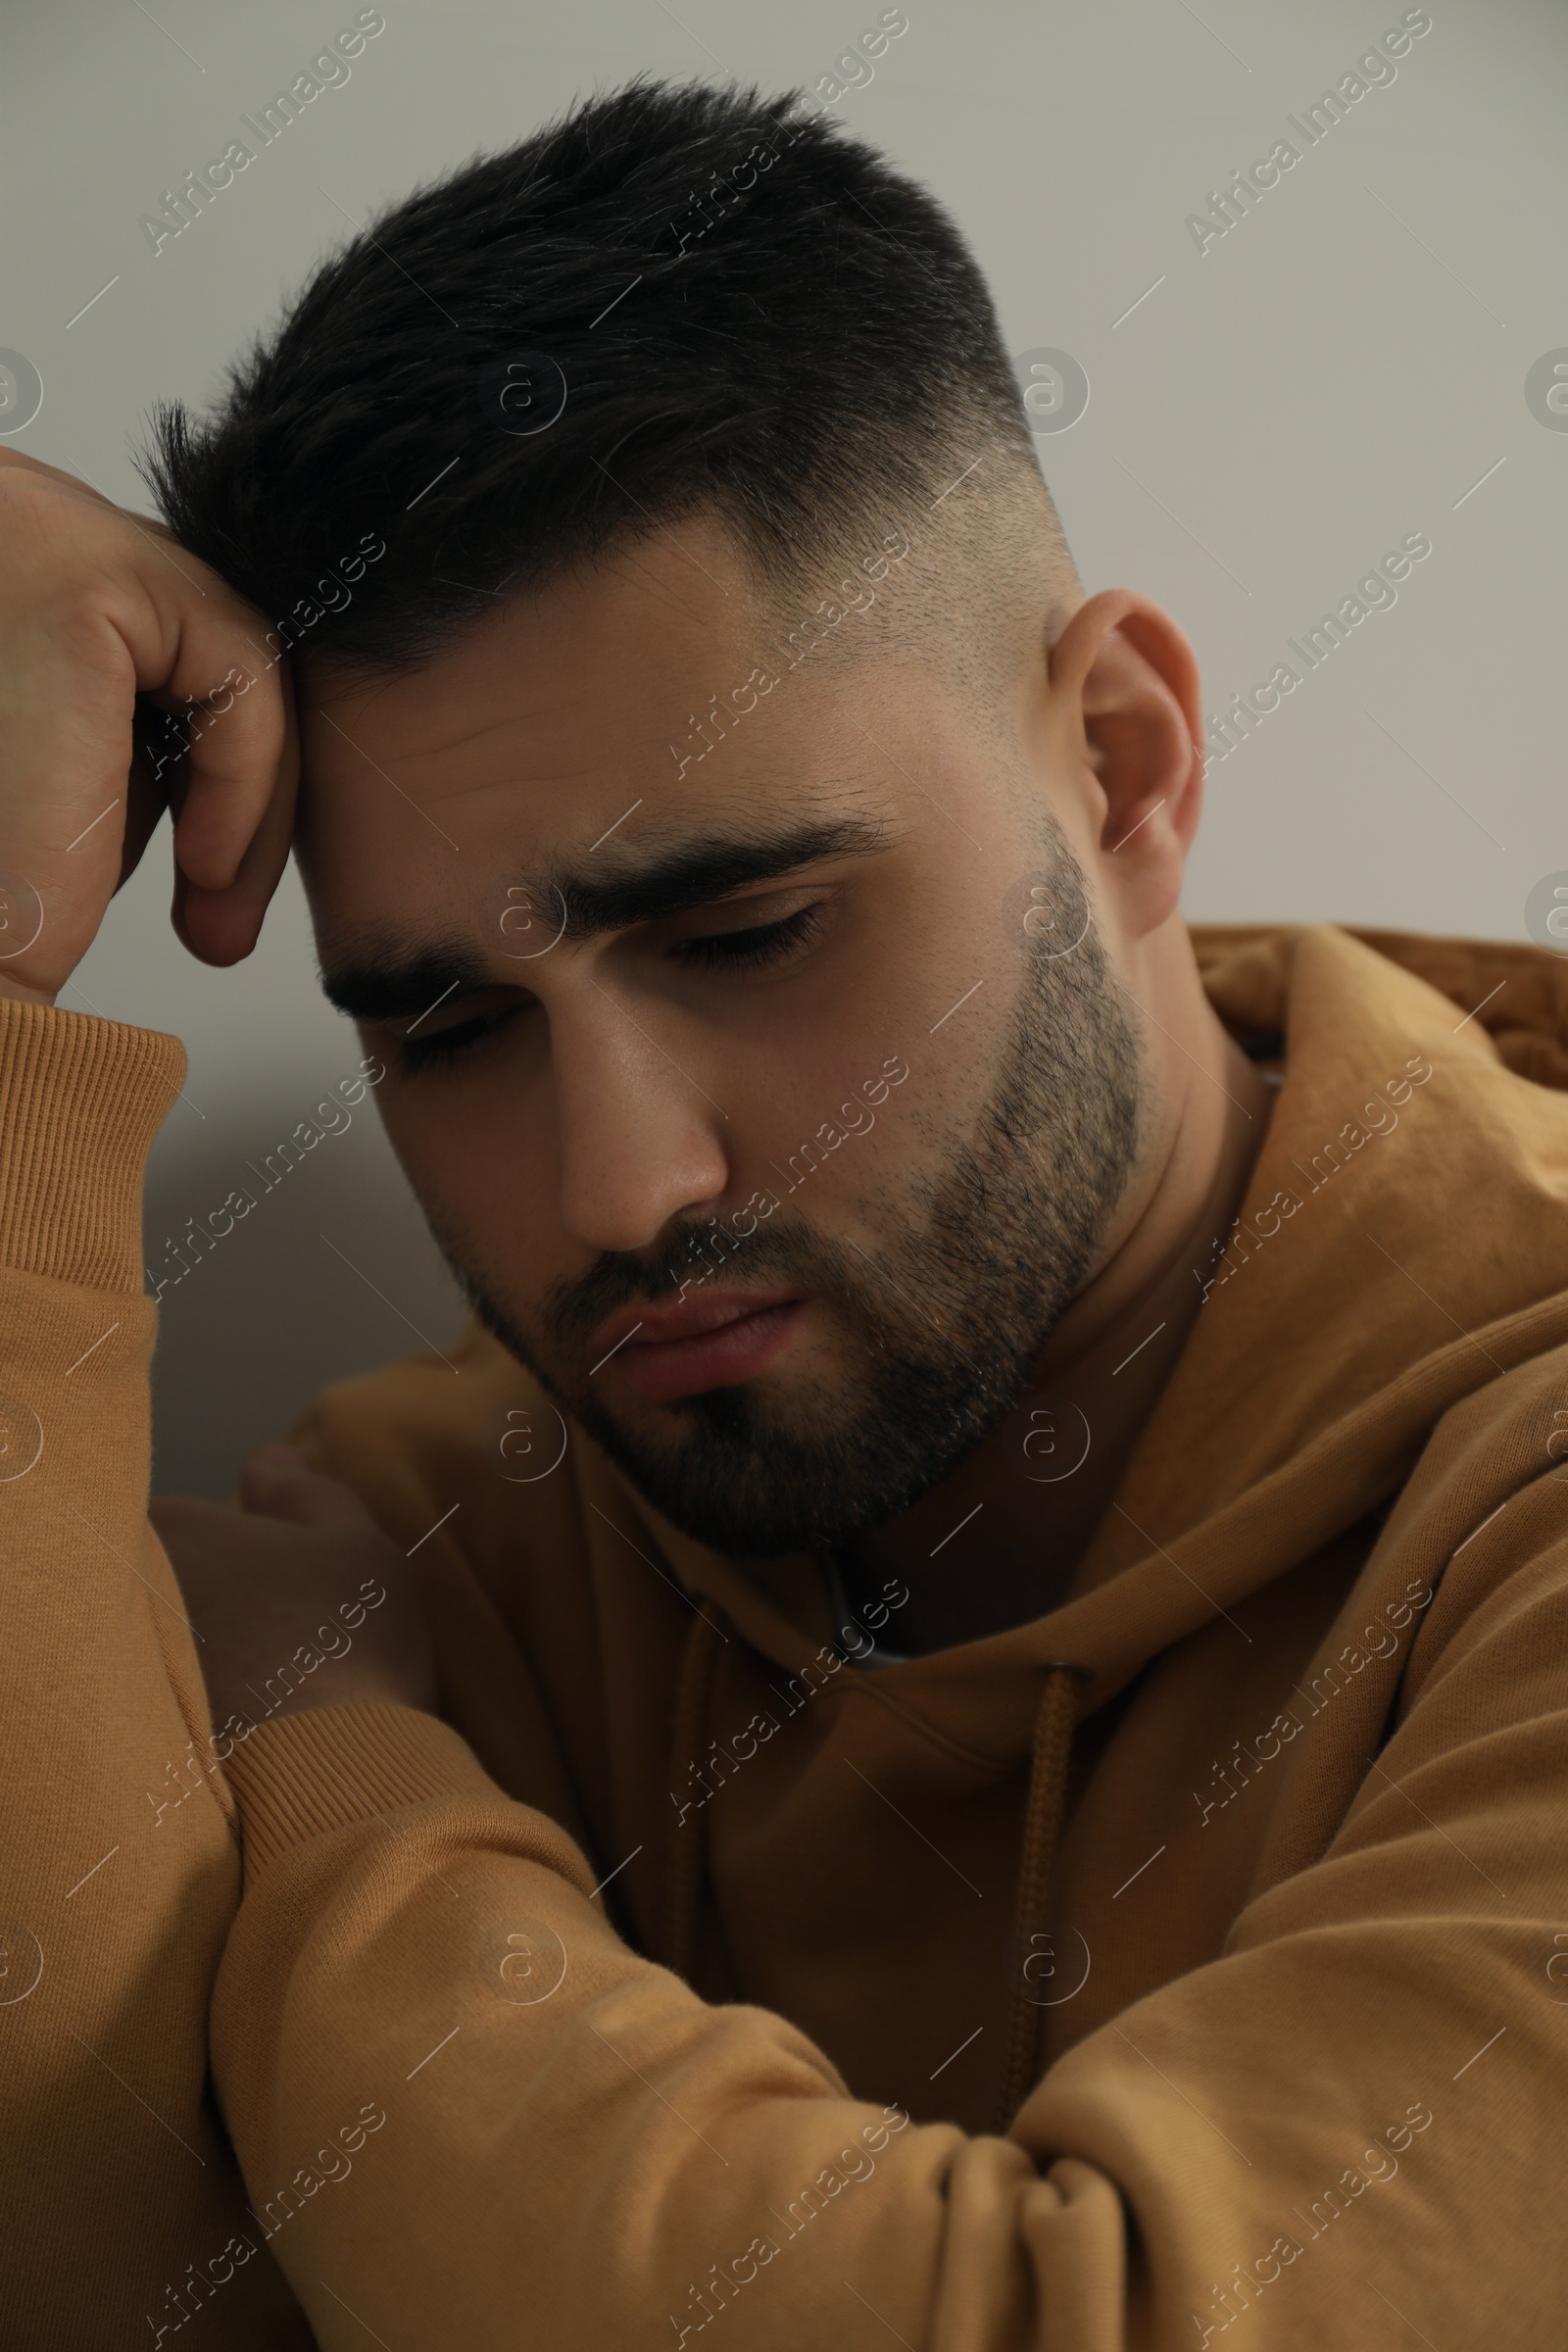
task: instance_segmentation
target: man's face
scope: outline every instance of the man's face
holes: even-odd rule
[[[495,613],[436,664],[369,685],[326,687],[302,714],[306,794],[299,848],[327,979],[389,1067],[379,1095],[389,1134],[444,1249],[488,1324],[673,1523],[715,1547],[758,1556],[830,1544],[894,1515],[937,1482],[1017,1399],[1041,1344],[1102,1253],[1131,1171],[1138,1137],[1139,1062],[1120,989],[1062,819],[1077,831],[1093,896],[1095,851],[1081,796],[1052,807],[1050,777],[933,673],[891,660],[880,614],[837,600],[815,627],[831,641],[790,667],[759,621],[733,543],[715,524],[690,523]],[[895,565],[877,593],[887,607],[904,587]]]

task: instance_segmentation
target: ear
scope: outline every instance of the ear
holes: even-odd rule
[[[1126,589],[1099,593],[1078,609],[1055,643],[1050,658],[1050,701],[1092,808],[1099,848],[1098,880],[1114,899],[1133,937],[1152,931],[1175,910],[1186,858],[1200,814],[1204,763],[1199,670],[1191,645],[1178,625],[1153,602]]]

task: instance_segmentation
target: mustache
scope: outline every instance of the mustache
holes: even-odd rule
[[[774,1221],[742,1239],[735,1239],[721,1263],[701,1253],[703,1227],[681,1228],[655,1253],[606,1251],[584,1275],[554,1283],[541,1304],[542,1320],[554,1343],[564,1348],[586,1344],[612,1313],[634,1302],[663,1303],[676,1298],[684,1281],[693,1289],[705,1277],[726,1283],[731,1265],[743,1286],[782,1280],[842,1298],[853,1287],[845,1252],[802,1225],[781,1226]]]

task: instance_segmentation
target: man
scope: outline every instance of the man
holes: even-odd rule
[[[151,466],[168,527],[140,525],[47,467],[0,471],[11,650],[5,796],[8,1367],[12,1524],[11,1909],[49,1965],[15,2013],[24,2133],[12,2142],[29,2340],[292,2342],[283,2275],[322,2345],[674,2343],[1081,2347],[1556,2341],[1554,2095],[1563,2033],[1568,1363],[1561,967],[1535,951],[1258,928],[1189,938],[1177,902],[1203,778],[1197,664],[1179,628],[1145,597],[1077,584],[975,265],[931,199],[792,102],[638,84],[409,200],[322,269],[208,427],[166,413]],[[136,694],[192,718],[174,779],[177,926],[211,962],[247,953],[293,837],[330,997],[358,1020],[389,1133],[477,1313],[461,1343],[338,1389],[246,1469],[239,1510],[170,1500],[145,1533],[147,1354],[132,1228],[140,1158],[178,1079],[175,1044],[52,1005],[170,786]],[[247,2190],[201,2090],[207,1990],[217,2089]],[[70,2232],[112,2192],[113,2265]],[[155,1791],[170,1749],[191,1793],[174,1816]]]

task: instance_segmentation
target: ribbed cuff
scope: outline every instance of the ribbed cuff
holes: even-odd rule
[[[178,1093],[186,1065],[183,1047],[172,1036],[0,995],[0,1266],[104,1290],[140,1293],[143,1289],[141,1200],[144,1166],[153,1139]]]
[[[248,1876],[294,1845],[351,1823],[445,1795],[506,1799],[458,1733],[435,1717],[408,1706],[367,1704],[305,1710],[255,1729],[224,1760],[224,1771],[241,1810],[246,1870]]]

